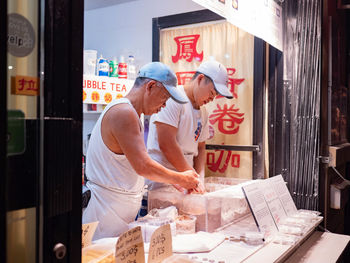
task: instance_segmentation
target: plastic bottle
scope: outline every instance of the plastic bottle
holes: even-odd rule
[[[98,76],[108,76],[109,72],[109,64],[107,59],[103,58],[102,53],[98,61]]]
[[[135,80],[137,76],[137,71],[135,61],[135,59],[133,55],[129,55],[128,60],[128,79],[133,80]]]
[[[111,61],[110,59],[109,66],[109,77],[118,77],[118,62],[116,58],[114,57]]]
[[[127,68],[127,64],[125,60],[124,56],[120,56],[118,67],[118,78],[127,79],[127,72],[128,74]]]

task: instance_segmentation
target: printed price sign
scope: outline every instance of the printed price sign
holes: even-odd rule
[[[140,225],[127,231],[121,234],[116,245],[116,263],[145,263],[144,248],[143,239]]]
[[[281,202],[277,194],[273,188],[272,185],[271,181],[272,177],[268,179],[263,180],[265,181],[260,182],[260,188],[264,195],[267,204],[273,217],[275,222],[278,226],[281,220],[283,220],[286,216],[285,210],[284,210]]]
[[[297,209],[290,193],[282,176],[283,175],[279,175],[271,178],[270,179],[271,184],[276,193],[276,194],[279,198],[282,204],[283,208],[288,216],[290,216],[297,212]]]
[[[170,225],[168,224],[158,228],[152,235],[151,237],[150,246],[149,250],[148,263],[159,263],[163,261],[165,259],[171,256],[172,256],[172,239]]]
[[[82,246],[83,248],[91,244],[92,239],[96,229],[99,223],[98,221],[94,222],[85,224],[82,225]]]
[[[261,190],[259,182],[256,182],[251,184],[243,186],[242,189],[247,200],[252,213],[256,223],[260,231],[265,231],[265,236],[269,236],[278,230],[275,223],[268,206],[265,200],[264,195]]]

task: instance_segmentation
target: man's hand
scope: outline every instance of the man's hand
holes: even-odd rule
[[[197,188],[200,183],[199,175],[193,170],[186,170],[188,171],[180,172],[181,175],[183,175],[179,177],[179,181],[178,184],[182,187],[188,190]]]
[[[181,185],[173,184],[173,187],[179,191],[179,192],[184,193],[185,193],[186,189],[180,186]]]
[[[188,194],[194,193],[197,194],[204,194],[205,192],[205,188],[204,184],[200,181],[197,187],[193,189],[190,189],[188,192]]]

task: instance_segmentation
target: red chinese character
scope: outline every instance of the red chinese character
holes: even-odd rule
[[[192,77],[195,73],[195,71],[189,71],[185,72],[176,72],[176,74],[178,81],[178,85],[184,85],[190,81]]]
[[[214,172],[217,172],[224,173],[227,169],[229,165],[230,159],[231,161],[231,166],[235,168],[239,168],[240,166],[240,155],[238,154],[232,154],[232,151],[226,151],[227,153],[225,160],[223,162],[223,158],[225,150],[215,150],[215,152],[220,152],[219,157],[216,161],[215,158],[215,153],[211,152],[207,153],[207,163],[208,169]]]
[[[195,60],[199,61],[199,62],[203,60],[203,50],[199,55],[196,49],[198,39],[199,39],[200,35],[196,34],[197,35],[191,35],[175,37],[174,39],[177,45],[177,52],[175,56],[172,56],[172,59],[173,63],[177,63],[179,59],[183,59],[187,61],[187,62],[191,62],[195,57]]]
[[[222,109],[218,103],[217,105],[217,109],[212,112],[214,113],[209,116],[209,120],[210,124],[214,125],[217,121],[218,123],[218,130],[223,133],[226,134],[236,134],[239,130],[239,124],[241,124],[244,120],[244,113],[238,113],[239,109],[234,109],[234,104],[229,107],[225,103],[223,108]]]
[[[24,90],[24,88],[27,82],[23,77],[22,79],[20,79],[18,80],[19,84],[19,86],[18,90],[20,91]]]
[[[237,85],[239,85],[245,80],[244,78],[240,79],[233,78],[234,73],[235,75],[236,69],[234,68],[227,68],[228,76],[228,86],[230,90],[233,95],[234,98],[238,98],[237,90],[236,89]],[[224,98],[223,96],[219,95],[215,97],[218,98]]]
[[[38,89],[35,81],[34,80],[30,80],[28,81],[27,82],[27,90],[37,91]]]

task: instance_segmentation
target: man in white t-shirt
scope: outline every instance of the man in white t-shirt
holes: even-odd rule
[[[228,77],[226,68],[220,63],[214,60],[210,60],[202,63],[199,67],[189,83],[182,86],[178,86],[178,89],[189,99],[190,103],[184,104],[179,104],[172,101],[168,101],[165,107],[159,113],[152,115],[150,122],[149,133],[147,143],[147,149],[150,156],[156,161],[168,168],[179,171],[185,171],[193,168],[204,180],[205,166],[205,142],[209,137],[208,115],[204,107],[202,106],[210,102],[219,94],[228,98],[233,97],[227,86],[228,82]],[[147,180],[145,184],[148,184],[150,189],[155,189],[165,185],[163,184]]]

